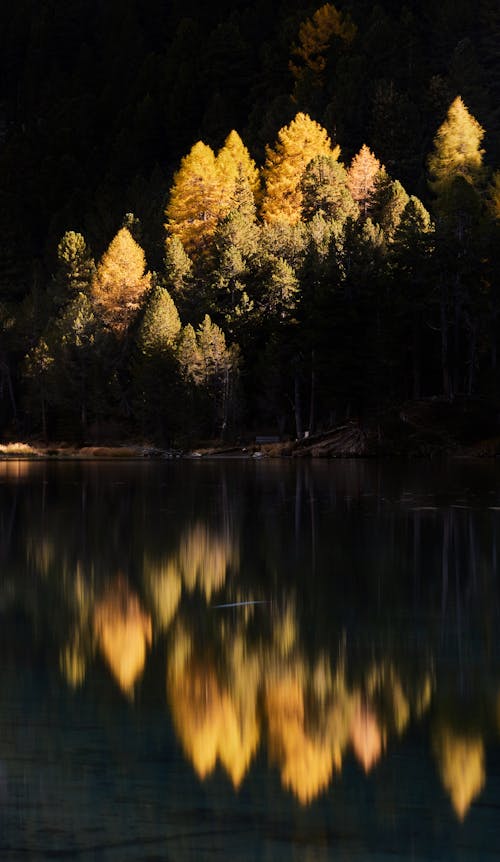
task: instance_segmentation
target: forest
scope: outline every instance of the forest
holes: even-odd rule
[[[46,440],[141,439],[179,448],[194,440],[229,440],[257,432],[299,438],[352,420],[364,427],[423,399],[466,400],[498,413],[500,314],[500,9],[495,0],[418,2],[269,3],[220,0],[206,7],[197,2],[62,0],[19,0],[15,7],[0,9],[0,192],[0,434],[11,440],[29,436]]]

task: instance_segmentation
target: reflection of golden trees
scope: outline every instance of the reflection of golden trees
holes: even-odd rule
[[[95,606],[93,616],[94,630],[97,643],[121,689],[127,694],[131,693],[135,682],[144,669],[147,647],[152,641],[152,618],[141,609],[137,596],[129,590],[124,580],[119,578],[106,592]]]
[[[171,560],[164,562],[155,563],[145,559],[143,568],[144,582],[152,607],[155,620],[160,628],[167,629],[176,613],[181,598],[182,586],[182,580],[175,561]]]
[[[366,772],[369,772],[379,759],[383,750],[384,740],[383,734],[376,716],[372,710],[365,704],[359,703],[354,710],[350,727],[350,737],[354,753]]]
[[[220,762],[236,787],[240,784],[256,751],[260,736],[265,733],[269,757],[279,770],[283,786],[294,794],[301,804],[309,803],[328,787],[335,773],[340,771],[344,758],[350,750],[367,773],[381,757],[390,732],[400,733],[412,714],[422,714],[422,693],[430,684],[426,677],[409,696],[390,662],[372,663],[368,671],[355,682],[349,682],[344,659],[334,666],[324,654],[310,666],[298,647],[296,625],[289,605],[274,614],[268,643],[251,645],[244,631],[248,621],[243,611],[231,630],[222,617],[216,617],[221,630],[207,651],[195,646],[197,638],[178,625],[169,653],[167,679],[167,690],[175,727],[183,748],[201,779],[208,776]]]
[[[202,665],[193,660],[187,651],[182,649],[183,656],[177,655],[169,676],[169,695],[174,724],[183,747],[199,776],[203,778],[213,771],[218,760],[228,773],[235,787],[239,786],[255,752],[259,741],[259,728],[257,719],[256,692],[247,686],[248,674],[244,675],[243,685],[232,686],[222,683],[212,663],[207,658]]]
[[[473,800],[481,791],[485,782],[484,753],[484,745],[482,740],[477,736],[462,735],[449,728],[443,727],[434,736],[434,750],[437,758],[439,772],[444,785],[451,798],[453,806],[459,818],[463,820]]]
[[[338,740],[332,739],[329,734],[308,729],[303,686],[299,678],[291,674],[280,680],[271,680],[266,687],[265,704],[268,727],[270,756],[279,764],[283,785],[292,790],[301,803],[307,803],[328,786],[333,773],[334,768],[340,768],[341,760],[341,750]]]
[[[220,589],[224,584],[229,565],[237,565],[238,561],[235,547],[228,536],[214,534],[205,524],[200,523],[191,528],[182,538],[179,546],[178,561],[179,569],[186,587],[190,591],[194,591],[197,587],[203,591],[208,602],[214,592]]]

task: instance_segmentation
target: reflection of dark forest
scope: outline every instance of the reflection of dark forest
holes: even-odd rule
[[[365,772],[372,772],[397,741],[423,727],[442,782],[460,819],[486,783],[486,747],[497,738],[500,677],[495,633],[498,626],[497,572],[498,498],[490,473],[465,464],[402,469],[371,463],[347,462],[310,469],[280,464],[230,463],[135,465],[8,463],[1,464],[0,502],[2,650],[9,662],[36,656],[50,674],[86,698],[97,697],[96,679],[113,679],[115,696],[120,692],[130,704],[142,704],[152,689],[168,704],[178,740],[200,778],[208,777],[219,763],[238,788],[263,749],[286,787],[304,805],[330,787],[353,756]],[[253,602],[229,609],[216,606],[238,602]]]

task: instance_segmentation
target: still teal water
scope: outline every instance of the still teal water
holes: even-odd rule
[[[500,603],[498,565],[500,538],[500,466],[494,462],[360,462],[299,463],[216,460],[134,463],[0,463],[0,860],[76,859],[86,862],[181,860],[497,860],[500,854]]]

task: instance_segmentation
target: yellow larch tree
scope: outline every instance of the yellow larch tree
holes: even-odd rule
[[[146,262],[143,250],[133,238],[127,228],[121,228],[112,241],[97,267],[91,286],[92,299],[98,314],[106,325],[118,335],[123,334],[136,314],[143,296],[150,287],[151,275],[146,271]]]
[[[259,172],[255,163],[251,157],[239,134],[235,130],[231,130],[217,156],[217,164],[221,173],[221,177],[228,192],[230,199],[234,191],[238,177],[242,176],[246,178],[252,191],[254,198],[258,198],[260,191],[260,181]]]
[[[298,44],[293,46],[292,53],[297,59],[297,63],[290,61],[290,69],[297,80],[303,76],[304,70],[308,70],[319,77],[326,67],[326,54],[335,36],[348,44],[353,40],[356,34],[356,27],[348,15],[343,15],[333,4],[327,3],[317,9],[313,16],[302,23],[299,29],[299,39]]]
[[[166,228],[169,236],[177,236],[188,254],[197,255],[205,250],[214,232],[217,222],[227,209],[228,195],[222,179],[220,167],[212,149],[199,140],[183,159],[174,179],[165,213],[167,220]]]
[[[304,113],[298,113],[288,126],[283,127],[279,132],[275,148],[266,147],[266,161],[263,172],[265,183],[265,190],[262,208],[262,216],[265,222],[286,222],[293,225],[300,221],[302,211],[302,200],[301,181],[304,171],[311,160],[320,155],[329,156],[338,159],[341,148],[332,145],[326,130]]]
[[[361,212],[365,215],[369,214],[373,196],[376,185],[375,180],[382,167],[380,162],[365,143],[360,150],[353,158],[347,174],[347,184],[353,198],[357,202]]]
[[[457,96],[449,107],[445,121],[440,126],[434,139],[434,148],[427,160],[431,178],[430,185],[435,194],[439,195],[446,192],[455,179],[461,177],[474,186],[483,179],[484,171],[482,163],[484,152],[480,147],[485,131],[468,110],[460,96]]]

